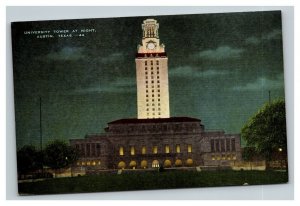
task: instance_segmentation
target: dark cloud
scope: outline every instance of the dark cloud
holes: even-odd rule
[[[244,51],[244,49],[234,48],[233,48],[229,46],[219,46],[218,48],[214,49],[205,50],[193,55],[194,58],[198,58],[212,60],[216,60],[237,58],[241,56],[241,55]]]

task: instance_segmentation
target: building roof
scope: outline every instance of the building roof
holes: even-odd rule
[[[116,120],[108,123],[109,124],[128,124],[135,123],[133,124],[144,123],[157,123],[180,122],[201,122],[201,120],[199,119],[188,117],[171,117],[169,118],[164,118],[146,119],[139,119],[135,118],[123,119]]]

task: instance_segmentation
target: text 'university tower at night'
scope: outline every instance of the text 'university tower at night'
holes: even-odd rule
[[[138,45],[137,52],[135,59],[136,65],[137,99],[137,118],[119,119],[108,123],[104,133],[94,134],[87,134],[84,139],[70,139],[70,144],[80,150],[81,155],[77,163],[73,165],[73,174],[89,174],[98,173],[106,170],[123,169],[152,169],[162,166],[166,168],[176,168],[180,167],[193,168],[200,167],[204,168],[209,167],[229,167],[236,162],[241,160],[241,143],[239,134],[227,134],[223,131],[205,131],[200,119],[189,117],[170,117],[169,100],[168,73],[168,59],[165,50],[165,46],[161,44],[158,33],[159,25],[155,19],[145,19],[142,25],[142,44]]]

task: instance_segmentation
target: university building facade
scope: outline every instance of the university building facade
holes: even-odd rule
[[[95,172],[110,169],[143,169],[156,168],[162,166],[166,168],[191,167],[200,166],[228,166],[233,162],[241,159],[241,150],[240,135],[236,134],[227,134],[223,131],[211,131],[207,132],[199,119],[188,117],[170,117],[169,102],[168,73],[168,59],[165,50],[165,46],[160,43],[158,32],[159,25],[155,19],[146,19],[142,25],[143,33],[142,44],[138,46],[135,62],[136,62],[137,92],[137,118],[129,119],[120,119],[115,121],[109,122],[103,134],[89,134],[83,139],[71,139],[70,144],[82,152],[76,166],[87,169],[86,171]]]

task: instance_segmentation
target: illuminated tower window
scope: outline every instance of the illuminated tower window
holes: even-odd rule
[[[178,143],[176,146],[176,152],[179,153],[181,152],[180,145]]]
[[[188,145],[188,153],[191,153],[192,151],[192,145]]]
[[[147,153],[146,146],[143,146],[142,149],[142,154],[146,154]]]
[[[119,148],[119,155],[122,156],[124,155],[124,150],[122,146]]]
[[[158,153],[158,147],[157,146],[153,146],[152,150],[153,152],[151,153],[156,154]]]
[[[170,149],[169,145],[165,145],[165,153],[168,153],[166,154],[170,153]]]
[[[131,155],[135,155],[135,150],[134,146],[131,146],[130,151]]]

